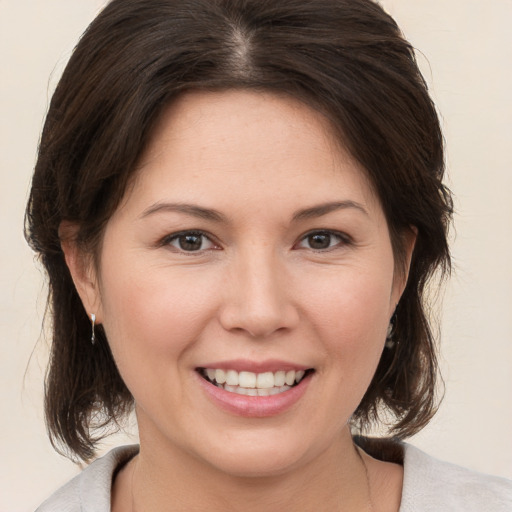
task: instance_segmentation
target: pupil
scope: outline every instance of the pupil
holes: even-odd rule
[[[181,249],[187,251],[192,251],[201,249],[202,242],[201,235],[182,235],[179,239],[179,244]]]
[[[317,249],[324,249],[329,247],[330,246],[331,238],[329,234],[321,234],[317,233],[317,234],[312,235],[309,237],[310,245],[312,248]]]

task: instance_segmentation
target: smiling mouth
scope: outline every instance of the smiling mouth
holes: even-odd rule
[[[215,369],[207,368],[198,368],[197,371],[205,380],[218,387],[232,393],[249,396],[270,396],[279,394],[287,391],[296,386],[307,376],[314,372],[314,369],[270,372],[256,373],[245,371],[238,372],[234,370]]]

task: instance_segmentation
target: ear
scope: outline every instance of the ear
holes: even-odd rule
[[[62,221],[59,227],[59,236],[66,263],[68,267],[77,291],[88,316],[95,314],[97,323],[102,323],[101,300],[96,271],[92,256],[86,253],[77,245],[76,238],[79,228],[78,224],[67,221]]]
[[[411,225],[401,233],[402,243],[402,248],[400,256],[402,261],[398,262],[399,263],[395,268],[394,282],[392,296],[393,309],[391,312],[392,314],[401,297],[406,286],[409,274],[412,257],[417,238],[418,232],[416,227]]]

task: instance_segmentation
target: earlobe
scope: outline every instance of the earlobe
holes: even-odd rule
[[[80,297],[85,310],[89,318],[94,314],[96,323],[101,323],[101,303],[96,273],[92,259],[90,255],[85,253],[78,245],[76,241],[76,235],[79,229],[77,224],[65,221],[63,221],[59,228],[59,236],[61,243],[61,247],[65,257],[65,260],[73,280],[76,289]]]

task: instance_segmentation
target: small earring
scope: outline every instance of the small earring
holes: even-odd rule
[[[396,311],[391,318],[390,321],[387,332],[385,346],[388,350],[394,348],[396,342],[392,339],[395,333],[396,313]]]
[[[95,333],[95,326],[96,316],[93,312],[91,315],[91,324],[92,328],[91,339],[91,344],[94,345],[95,345],[96,340]]]

